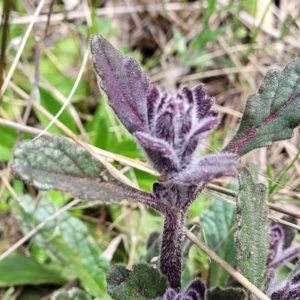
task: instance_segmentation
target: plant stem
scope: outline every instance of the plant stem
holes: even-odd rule
[[[171,288],[175,289],[176,291],[180,291],[181,283],[181,256],[182,250],[183,234],[182,230],[185,216],[182,210],[174,207],[170,208],[170,207],[165,210],[164,216],[164,224],[162,240],[161,248],[160,265],[160,269],[162,273],[166,276]]]

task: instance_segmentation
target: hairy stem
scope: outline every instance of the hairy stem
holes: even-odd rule
[[[184,223],[184,215],[183,211],[173,207],[174,208],[167,208],[164,214],[165,217],[161,248],[160,265],[160,269],[162,273],[166,276],[171,288],[172,288],[178,291],[180,290],[181,282],[181,258],[182,248],[183,234],[182,230]]]

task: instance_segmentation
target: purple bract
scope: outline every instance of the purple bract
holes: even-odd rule
[[[147,202],[147,205],[164,215],[164,226],[161,245],[160,270],[167,278],[171,287],[178,293],[180,289],[181,258],[183,235],[182,229],[187,209],[207,183],[222,176],[235,176],[238,155],[231,153],[223,153],[208,155],[201,157],[199,151],[205,139],[210,132],[218,123],[218,113],[212,109],[213,101],[207,94],[204,84],[200,84],[193,88],[183,87],[174,95],[170,95],[157,87],[149,84],[149,77],[141,71],[139,64],[131,57],[123,55],[98,33],[91,38],[91,50],[95,71],[100,81],[100,85],[107,95],[109,104],[125,127],[136,139],[155,169],[161,174],[159,182],[154,183],[153,188],[154,202]],[[198,299],[191,291],[191,295],[187,295],[179,299]]]

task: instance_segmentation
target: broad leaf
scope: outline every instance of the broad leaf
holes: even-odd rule
[[[215,287],[215,288],[208,290],[206,294],[206,300],[245,300],[247,299],[247,295],[245,291],[243,289],[237,288],[231,288],[233,287],[225,288]]]
[[[36,285],[50,283],[58,284],[62,284],[67,281],[58,273],[37,262],[33,258],[20,255],[13,255],[6,258],[0,262],[0,270],[9,270],[9,272],[0,272],[0,287],[6,287],[18,285],[27,285],[25,284]]]
[[[125,199],[139,199],[142,203],[142,198],[147,202],[151,202],[153,198],[151,194],[132,188],[123,184],[114,178],[106,169],[101,162],[96,159],[85,149],[59,136],[54,136],[49,139],[42,138],[31,141],[24,141],[18,144],[14,150],[14,158],[11,165],[14,175],[42,190],[55,189],[71,193],[72,195],[81,199],[99,200],[103,202],[113,203],[117,203]]]
[[[267,187],[261,183],[255,184],[251,174],[246,168],[242,168],[239,178],[240,187],[237,198],[236,213],[236,221],[238,228],[235,237],[235,242],[237,250],[237,266],[244,276],[258,288],[262,288],[264,283],[268,251],[268,246],[267,217],[268,211],[266,202],[267,194]]]
[[[107,282],[108,294],[115,300],[134,300],[155,299],[159,296],[163,295],[167,287],[167,282],[165,277],[156,269],[152,267],[148,264],[143,262],[140,262],[133,265],[133,270],[128,270],[124,264],[116,264],[108,271],[107,276]]]
[[[234,264],[235,253],[233,233],[234,221],[234,207],[228,204],[216,199],[212,199],[209,208],[202,213],[200,217],[201,222],[207,243],[210,248],[214,250],[225,260],[232,265]],[[227,283],[229,277],[228,273],[221,268],[218,264],[213,261],[210,264],[210,286],[214,286],[218,285],[225,286]]]
[[[95,241],[89,233],[86,227],[78,218],[72,217],[69,213],[65,212],[59,216],[56,220],[50,222],[39,231],[33,238],[33,242],[42,248],[56,261],[69,270],[72,275],[80,280],[82,285],[86,291],[94,296],[102,296],[105,292],[105,273],[108,268],[108,262],[101,257],[101,253],[99,248]],[[20,196],[20,203],[16,202],[14,208],[14,212],[20,222],[20,227],[25,234],[41,222],[56,212],[58,208],[51,202],[43,198],[38,204],[29,196]]]
[[[283,71],[276,70],[272,70],[267,73],[257,92],[248,96],[243,116],[238,130],[233,138],[225,148],[225,151],[234,152],[242,156],[252,150],[257,148],[270,146],[273,142],[291,138],[293,135],[293,129],[299,125],[300,119],[300,58],[286,65]]]

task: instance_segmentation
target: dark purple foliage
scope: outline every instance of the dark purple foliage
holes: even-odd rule
[[[142,72],[138,63],[132,57],[124,56],[100,35],[94,35],[91,40],[91,50],[95,71],[101,81],[101,86],[108,96],[109,103],[122,123],[136,139],[147,155],[154,168],[164,176],[165,180],[164,185],[172,185],[176,182],[191,185],[203,182],[209,182],[216,178],[224,176],[234,176],[236,172],[236,163],[238,156],[234,154],[220,154],[210,155],[203,158],[199,157],[199,150],[208,134],[218,123],[218,113],[212,109],[213,101],[207,94],[206,89],[202,83],[193,88],[184,87],[174,95],[170,95],[153,85],[149,85],[149,78]]]
[[[270,295],[271,300],[299,300],[300,298],[300,272],[297,273],[297,274],[291,277],[287,280],[283,282],[275,284],[270,288],[268,293],[266,294]]]
[[[197,279],[190,283],[190,284],[186,289],[184,293],[178,293],[174,290],[172,289],[168,289],[165,294],[161,300],[204,300],[205,298],[205,286],[201,280]]]
[[[291,245],[292,240],[287,241],[285,237],[285,231],[283,225],[275,223],[269,227],[269,253],[267,265],[268,268],[276,268],[293,259],[299,256],[300,252],[300,244]]]
[[[154,202],[146,204],[165,216],[161,247],[160,264],[161,272],[166,276],[171,287],[177,291],[180,291],[181,261],[182,243],[183,239],[182,228],[188,207],[195,199],[206,183],[223,176],[235,176],[238,155],[231,153],[212,154],[200,158],[199,151],[210,131],[218,124],[218,113],[212,109],[213,99],[207,95],[204,85],[200,84],[193,88],[183,87],[174,95],[170,95],[153,85],[149,85],[149,78],[142,72],[138,63],[132,57],[124,56],[100,35],[94,35],[91,39],[91,50],[95,71],[101,82],[101,86],[108,96],[109,103],[122,123],[135,138],[153,166],[161,175],[160,182],[155,183],[153,187]],[[192,292],[181,299],[199,299]]]
[[[272,223],[268,230],[269,234],[269,254],[267,263],[267,267],[271,275],[271,279],[269,283],[266,294],[273,300],[300,300],[300,269],[299,262],[295,269],[292,273],[287,280],[280,282],[277,281],[274,271],[274,269],[295,258],[300,255],[300,248],[299,244],[292,245],[293,237],[294,239],[295,234],[294,230],[286,226],[279,223]]]

